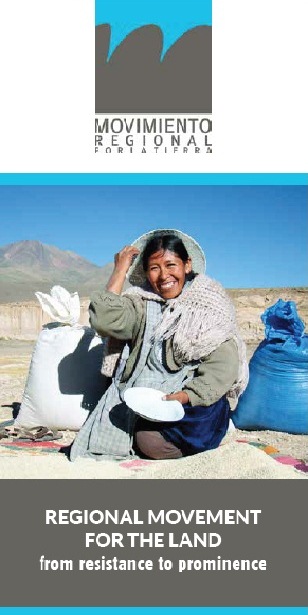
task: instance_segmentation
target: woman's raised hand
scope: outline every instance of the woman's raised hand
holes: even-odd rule
[[[120,271],[125,271],[125,276],[129,269],[135,256],[139,255],[139,250],[133,246],[125,246],[119,253],[115,254],[114,260],[115,266],[115,270]]]
[[[135,256],[139,255],[139,250],[133,246],[125,246],[120,252],[115,255],[114,260],[114,268],[110,278],[107,284],[107,290],[116,294],[121,294],[125,280],[126,275],[130,267]]]

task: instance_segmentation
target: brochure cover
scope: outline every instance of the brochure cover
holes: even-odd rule
[[[193,0],[189,2],[125,0],[12,0],[0,4],[1,95],[0,108],[0,455],[2,548],[0,613],[100,612],[110,615],[193,613],[197,615],[303,615],[307,613],[306,540],[308,456],[307,375],[307,95],[305,82],[307,2],[299,0],[291,6],[286,0]]]

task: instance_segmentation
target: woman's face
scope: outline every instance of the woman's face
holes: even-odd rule
[[[155,292],[165,299],[171,299],[177,297],[182,291],[185,281],[186,274],[192,271],[191,259],[190,258],[184,263],[174,252],[159,250],[159,251],[151,255],[148,260],[146,273],[147,278]]]

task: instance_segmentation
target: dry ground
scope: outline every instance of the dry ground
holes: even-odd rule
[[[21,401],[23,391],[30,363],[34,342],[14,340],[0,340],[0,422],[12,418],[12,403]],[[238,430],[239,437],[248,435],[250,440],[254,440],[271,445],[277,448],[281,453],[293,456],[304,461],[308,462],[308,436],[298,435],[293,435],[281,432],[267,431],[253,431],[247,432]],[[72,433],[68,432],[63,434],[66,444],[74,437]],[[255,347],[252,346],[248,348],[248,356],[250,357]]]

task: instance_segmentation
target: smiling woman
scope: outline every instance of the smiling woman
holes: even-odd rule
[[[103,336],[109,338],[103,369],[105,375],[112,376],[112,383],[79,433],[71,449],[72,461],[79,455],[89,455],[97,458],[101,455],[123,456],[135,453],[153,459],[168,459],[177,458],[217,447],[227,431],[230,411],[228,397],[237,397],[247,384],[247,365],[244,346],[237,329],[233,304],[222,286],[204,274],[205,258],[201,248],[193,238],[175,229],[162,229],[147,233],[115,255],[114,269],[105,290],[94,294],[90,306],[91,325]],[[125,392],[134,387],[161,390],[162,400],[181,402],[185,415],[178,421],[168,422],[166,404],[166,420],[155,422],[135,415],[124,402]],[[119,361],[114,349],[114,340],[125,346]],[[122,293],[126,276],[133,286],[127,291]]]
[[[186,277],[192,270],[192,264],[185,247],[181,240],[174,235],[161,235],[163,236],[154,237],[147,245],[142,257],[144,271],[146,272],[148,281],[155,292],[165,299],[172,299],[177,297],[181,292],[185,283]]]

